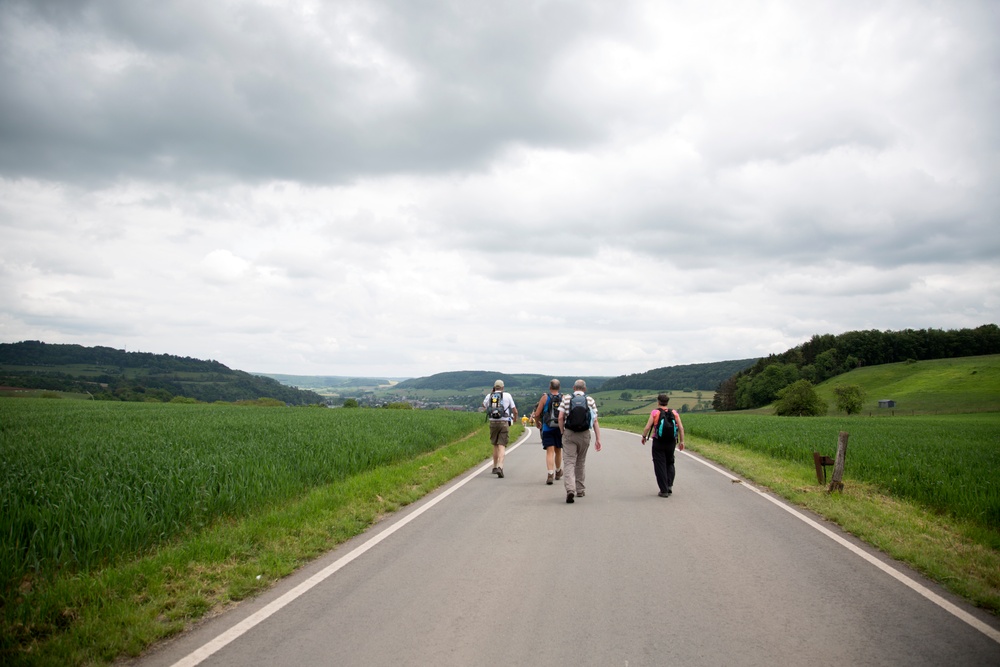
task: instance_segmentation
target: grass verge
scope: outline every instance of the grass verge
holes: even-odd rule
[[[905,563],[973,604],[994,614],[1000,613],[1000,551],[995,546],[995,535],[972,523],[933,512],[916,503],[887,495],[873,485],[846,479],[843,493],[828,494],[824,486],[818,485],[813,467],[774,458],[734,446],[686,436],[688,449],[716,462],[797,505],[818,514],[892,557]],[[642,427],[616,423],[614,428],[640,432]]]
[[[490,452],[485,425],[467,437],[400,464],[381,467],[338,483],[312,489],[300,498],[239,521],[223,521],[135,561],[87,574],[66,575],[47,581],[36,581],[21,591],[28,614],[17,619],[4,614],[0,663],[11,665],[102,665],[124,656],[136,656],[153,643],[180,632],[192,622],[260,592],[309,561],[370,527],[385,515],[415,501],[485,459]],[[511,429],[512,442],[521,434],[519,424]]]

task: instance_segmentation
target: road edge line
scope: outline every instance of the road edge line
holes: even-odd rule
[[[354,549],[292,589],[174,663],[172,667],[195,667],[244,634],[267,619],[405,526],[456,491],[491,466],[493,461],[488,460],[451,487]],[[507,448],[508,453],[517,448],[531,436],[531,427],[526,427],[523,435],[515,444]]]
[[[996,642],[1000,645],[1000,631],[986,623],[894,568],[792,507],[785,502],[768,494],[742,479],[700,457],[684,451],[681,453],[732,480],[739,481],[742,486],[761,496],[862,558],[960,620],[964,622]]]

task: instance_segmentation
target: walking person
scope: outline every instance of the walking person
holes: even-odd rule
[[[596,452],[601,450],[600,430],[597,415],[597,408],[593,398],[586,394],[586,383],[580,378],[574,383],[572,395],[564,395],[559,410],[559,429],[563,437],[564,486],[566,493],[566,503],[573,503],[575,498],[585,497],[586,457],[591,443],[590,428],[594,430]]]
[[[651,450],[655,476],[659,490],[659,497],[671,497],[675,475],[675,448],[684,451],[684,429],[679,414],[674,410],[668,408],[669,396],[662,392],[657,399],[658,407],[652,411],[643,431],[641,442],[644,445],[648,437],[652,437]]]
[[[505,452],[509,439],[509,427],[518,416],[517,409],[513,397],[508,393],[504,391],[504,382],[498,378],[494,384],[493,391],[484,398],[483,406],[486,410],[490,428],[490,440],[493,447],[493,467],[492,474],[496,474],[500,478],[504,477],[503,467]]]
[[[563,453],[562,434],[559,427],[559,408],[562,402],[562,396],[560,392],[560,381],[556,379],[551,379],[548,393],[542,395],[533,414],[535,424],[539,425],[543,449],[546,456],[547,474],[546,485],[552,485],[555,480],[559,480],[563,478],[562,463]]]

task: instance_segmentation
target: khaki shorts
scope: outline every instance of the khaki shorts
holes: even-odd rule
[[[498,445],[507,446],[509,439],[509,424],[505,421],[490,421],[490,441],[494,446]]]

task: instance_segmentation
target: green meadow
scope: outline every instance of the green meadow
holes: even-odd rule
[[[291,409],[189,404],[127,404],[93,401],[24,400],[0,400],[0,504],[0,532],[5,538],[0,549],[0,577],[7,592],[23,578],[64,568],[87,570],[124,555],[135,554],[186,531],[202,527],[222,517],[236,517],[289,498],[315,486],[336,482],[357,473],[418,455],[473,431],[482,421],[481,415],[460,412],[383,410],[374,418],[368,410]]]
[[[814,470],[813,452],[835,456],[839,431],[849,432],[846,475],[851,479],[872,483],[888,494],[916,501],[933,510],[971,521],[998,532],[998,549],[1000,545],[1000,477],[985,471],[1000,471],[1000,413],[898,417],[891,419],[828,417],[800,418],[721,413],[684,415],[682,419],[686,432],[695,437],[729,445],[799,464],[806,470]],[[645,416],[602,418],[602,423],[639,432],[645,424]]]
[[[861,368],[819,384],[816,390],[829,406],[829,414],[836,414],[835,387],[843,385],[858,385],[866,392],[866,398],[863,413],[873,416],[897,414],[951,414],[977,412],[1000,412],[1000,355],[984,356],[897,363]],[[878,408],[878,400],[893,399],[897,405],[892,409]]]
[[[658,392],[653,392],[646,390],[614,391],[599,391],[592,394],[596,401],[601,414],[610,415],[631,414],[636,415],[643,414],[648,415],[650,411],[656,407]],[[715,391],[679,390],[667,390],[670,396],[670,407],[682,412],[710,410]],[[623,394],[628,398],[623,398]]]
[[[203,404],[134,403],[0,398],[0,608],[0,664],[108,664],[123,655],[136,655],[154,641],[177,632],[205,613],[257,592],[377,521],[381,516],[411,502],[489,456],[488,437],[482,415],[464,412],[367,409],[343,410]]]

